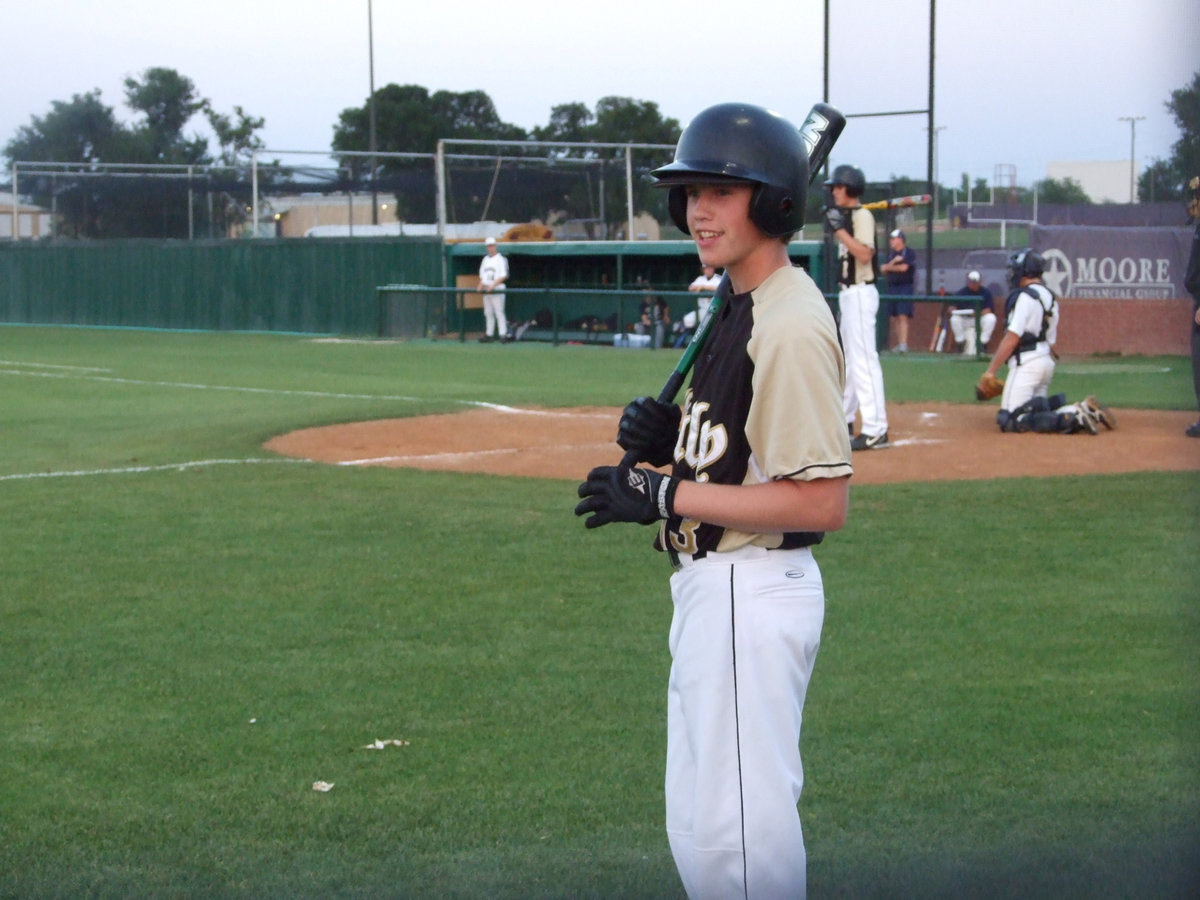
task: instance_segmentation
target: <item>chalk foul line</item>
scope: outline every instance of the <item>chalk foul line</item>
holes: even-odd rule
[[[255,458],[199,460],[150,466],[134,466],[99,469],[54,471],[0,475],[0,482],[38,479],[150,473],[169,471],[184,471],[208,467],[228,465],[279,464],[294,464],[311,462],[306,460],[281,457],[279,458]]]

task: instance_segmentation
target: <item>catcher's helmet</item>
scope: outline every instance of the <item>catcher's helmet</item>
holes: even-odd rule
[[[1021,277],[1040,278],[1044,271],[1044,261],[1042,255],[1030,248],[1024,248],[1011,254],[1007,265],[1009,286],[1012,290],[1016,290],[1020,285]]]
[[[657,186],[669,188],[668,207],[673,221],[684,233],[688,233],[686,185],[728,181],[756,184],[748,209],[751,221],[764,233],[775,238],[789,235],[803,227],[809,173],[807,149],[796,127],[775,112],[746,103],[723,103],[704,109],[684,129],[678,142],[673,162],[651,172]]]
[[[860,197],[864,193],[866,184],[864,175],[861,169],[849,164],[843,164],[836,167],[830,177],[824,184],[828,187],[839,184],[845,186],[847,193],[850,197]]]

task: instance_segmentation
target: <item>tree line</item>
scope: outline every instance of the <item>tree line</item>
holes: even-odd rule
[[[197,216],[210,232],[223,234],[230,223],[243,220],[250,189],[247,168],[251,151],[262,150],[265,119],[236,106],[228,113],[218,111],[187,76],[160,66],[124,81],[124,105],[136,115],[130,125],[121,123],[98,89],[52,103],[49,111],[20,127],[3,149],[9,161],[191,166],[204,172],[202,182],[179,173],[142,179],[40,175],[20,183],[22,193],[55,212],[61,234],[76,237],[186,237]],[[675,144],[682,128],[677,120],[663,116],[655,102],[615,96],[600,99],[594,109],[578,102],[553,106],[547,124],[528,130],[502,120],[485,91],[433,91],[418,85],[387,84],[374,92],[376,151],[432,155],[440,138],[570,143]],[[623,151],[597,148],[513,149],[505,155],[594,162],[600,187],[578,173],[527,166],[520,183],[499,178],[500,169],[488,162],[465,163],[455,170],[450,215],[465,221],[478,213],[481,195],[497,195],[509,222],[538,217],[553,209],[596,215],[596,198],[601,190],[599,209],[613,222],[624,217]],[[372,169],[367,158],[337,155],[370,148],[370,98],[361,105],[344,109],[333,126],[330,152],[340,162],[333,190],[374,189],[395,190],[400,206],[391,215],[412,221],[432,221],[433,187],[427,164],[380,156]],[[1165,104],[1181,132],[1167,159],[1156,159],[1143,170],[1138,186],[1139,200],[1182,200],[1187,179],[1200,171],[1200,70],[1188,84],[1172,92]],[[1091,203],[1079,183],[1069,178],[1045,180],[1038,185],[1039,200],[1048,203]],[[648,191],[644,178],[636,178],[635,205],[666,219],[661,192]],[[296,174],[275,161],[267,161],[260,172],[261,184],[283,186]],[[895,197],[926,192],[925,179],[892,175],[890,188]],[[210,201],[196,212],[180,202],[180,191],[203,190]],[[991,190],[985,178],[970,184],[964,173],[959,191],[979,196]],[[664,159],[643,153],[634,164],[639,176]],[[1030,202],[1031,189],[1017,187],[1008,202]],[[939,207],[948,208],[954,191],[939,184]],[[192,131],[198,122],[207,124],[213,140]],[[814,195],[810,220],[821,203]]]

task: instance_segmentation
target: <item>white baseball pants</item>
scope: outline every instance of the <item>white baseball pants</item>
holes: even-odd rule
[[[846,379],[844,391],[844,410],[847,423],[853,423],[856,413],[861,413],[861,433],[874,437],[886,433],[888,429],[882,371],[877,350],[876,322],[879,305],[879,295],[875,285],[857,285],[843,288],[839,291],[840,325],[846,369]]]
[[[1055,369],[1055,362],[1052,356],[1046,354],[1034,357],[1027,357],[1017,366],[1011,358],[1001,400],[1001,409],[1011,412],[1037,396],[1046,397]]]
[[[957,310],[951,312],[950,321],[950,327],[956,342],[964,344],[963,354],[975,354],[975,319],[973,310]],[[997,320],[995,314],[989,311],[984,311],[980,317],[980,343],[985,346],[992,336]]]
[[[505,314],[505,293],[501,291],[483,293],[483,304],[486,322],[486,335],[503,338],[507,333],[507,320]]]
[[[820,571],[809,549],[767,551],[752,546],[732,553],[715,553],[686,565],[670,579],[674,609],[669,641],[672,658],[668,696],[668,732],[665,789],[667,834],[678,871],[690,900],[803,898],[806,893],[806,856],[797,805],[803,781],[799,742],[803,706],[819,644],[824,612],[824,593]]]

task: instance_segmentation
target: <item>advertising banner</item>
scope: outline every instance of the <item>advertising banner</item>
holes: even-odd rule
[[[1188,296],[1183,284],[1193,231],[1188,228],[1147,227],[1127,228],[1034,226],[1031,230],[1031,244],[1045,259],[1044,283],[1057,295],[1065,297],[1129,300],[1161,300]]]

